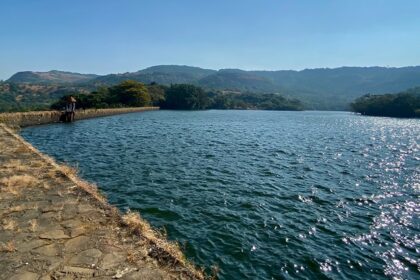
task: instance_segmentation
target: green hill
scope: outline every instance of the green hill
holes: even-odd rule
[[[15,74],[10,78],[6,81],[13,83],[27,83],[48,84],[61,84],[76,83],[85,82],[93,79],[99,76],[98,75],[90,74],[84,74],[76,73],[53,70],[46,72],[37,72],[29,71],[19,72]]]
[[[166,85],[175,84],[195,84],[202,78],[217,72],[214,70],[204,69],[197,67],[170,65],[162,65],[160,66],[153,66],[136,72],[120,74],[112,74],[99,77],[89,82],[98,85],[113,85],[121,82],[125,80],[132,80],[144,83],[150,83],[154,82],[160,84]]]

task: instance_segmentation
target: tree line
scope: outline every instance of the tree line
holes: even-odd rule
[[[409,118],[420,117],[420,87],[418,87],[396,94],[370,95],[370,94],[357,98],[351,105],[353,111],[365,115],[378,116],[401,117]]]
[[[176,84],[169,86],[160,85],[155,83],[145,84],[135,81],[126,80],[117,85],[109,87],[102,87],[88,94],[80,93],[72,95],[77,99],[77,107],[85,109],[92,108],[138,107],[147,106],[158,106],[163,109],[186,110],[219,109],[251,109],[274,110],[303,110],[303,105],[299,100],[287,98],[277,94],[263,94],[205,91],[200,87],[189,84]],[[51,109],[62,109],[65,105],[68,94],[52,105]]]

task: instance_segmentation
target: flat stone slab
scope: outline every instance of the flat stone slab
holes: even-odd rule
[[[66,273],[74,274],[82,276],[94,276],[95,272],[95,270],[86,268],[71,266],[64,266],[64,268],[60,271]]]
[[[71,237],[75,237],[80,236],[86,233],[86,227],[82,226],[83,227],[72,228],[70,234]]]
[[[44,240],[37,239],[33,240],[26,242],[23,241],[16,245],[16,249],[20,252],[26,253],[34,249],[42,246],[48,244],[45,240]]]
[[[15,275],[8,279],[11,280],[38,280],[40,276],[41,275],[35,274],[37,273],[30,272],[24,271],[26,272],[21,272]]]
[[[66,234],[65,234],[63,230],[51,230],[53,231],[46,232],[39,235],[40,238],[45,239],[67,239],[71,237]]]
[[[59,252],[58,247],[56,244],[51,244],[49,245],[43,246],[38,248],[34,250],[33,251],[33,252],[46,256],[57,256]]]
[[[70,259],[69,264],[78,264],[86,266],[90,266],[95,265],[98,263],[99,259],[102,255],[101,251],[97,249],[89,249],[82,252]]]
[[[126,260],[127,256],[125,253],[121,253],[113,252],[114,253],[109,253],[104,256],[99,266],[100,268],[105,270],[113,268],[118,266]]]
[[[83,250],[87,249],[90,240],[88,237],[84,236],[79,236],[68,240],[65,244],[65,251],[69,253],[75,252],[79,252]]]
[[[160,280],[167,279],[168,275],[159,270],[144,268],[144,269],[124,275],[121,279],[126,280],[136,280],[140,279],[145,280]]]

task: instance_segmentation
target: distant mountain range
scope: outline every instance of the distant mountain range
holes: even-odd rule
[[[303,101],[309,109],[347,109],[350,102],[356,98],[368,93],[379,94],[403,91],[409,88],[420,86],[420,66],[395,68],[377,67],[351,67],[308,69],[300,71],[285,70],[275,71],[247,71],[236,69],[211,70],[197,67],[170,65],[163,65],[148,68],[136,72],[104,75],[84,74],[57,71],[41,72],[19,72],[12,76],[7,82],[20,83],[30,83],[68,85],[92,88],[101,85],[112,85],[128,79],[148,83],[154,82],[167,85],[182,83],[187,83],[197,85],[209,90],[216,90],[261,93],[280,93],[285,96],[297,98]]]

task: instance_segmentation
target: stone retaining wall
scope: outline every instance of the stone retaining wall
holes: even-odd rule
[[[166,240],[165,236],[156,231],[136,213],[130,212],[123,215],[104,198],[93,185],[82,180],[72,168],[58,164],[52,159],[40,152],[9,128],[0,123],[0,280],[38,280],[69,279],[119,279],[123,280],[138,279],[168,279],[204,280],[205,276],[202,271],[197,269],[187,261],[177,245]]]
[[[42,124],[55,123],[59,122],[60,117],[62,113],[61,111],[34,111],[32,112],[4,113],[0,113],[0,122],[5,124],[10,127],[23,127]],[[154,110],[158,110],[160,107],[135,107],[131,108],[125,108],[103,109],[97,109],[77,110],[75,116],[75,120],[78,120],[92,118],[120,114],[137,112]]]

